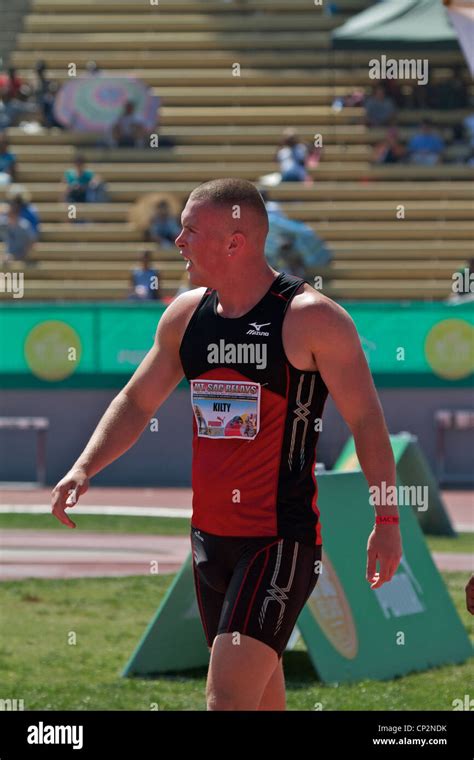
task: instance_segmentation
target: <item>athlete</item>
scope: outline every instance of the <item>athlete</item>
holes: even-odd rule
[[[206,692],[208,710],[285,710],[285,686],[281,657],[300,613],[324,569],[315,473],[315,453],[325,401],[329,392],[354,436],[357,454],[369,486],[396,485],[395,464],[380,402],[353,322],[345,310],[302,279],[272,270],[263,256],[268,223],[264,202],[252,183],[238,179],[220,179],[199,185],[191,194],[181,216],[182,230],[175,242],[185,260],[193,290],[181,294],[167,307],[158,324],[154,344],[127,384],[111,402],[82,454],[52,492],[52,513],[67,526],[76,527],[65,510],[88,488],[89,479],[129,449],[184,375],[189,380],[193,423],[193,510],[190,531],[195,588],[203,629],[211,653]],[[372,590],[391,580],[401,559],[401,544],[397,506],[376,503],[374,526],[368,538],[366,576]]]

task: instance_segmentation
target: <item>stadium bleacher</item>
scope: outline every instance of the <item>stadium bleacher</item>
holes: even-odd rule
[[[75,63],[80,74],[91,59],[106,71],[132,74],[149,84],[162,100],[159,135],[175,145],[148,149],[108,149],[96,147],[97,136],[57,130],[31,134],[16,126],[7,130],[11,148],[18,158],[18,181],[29,189],[42,219],[42,236],[32,255],[33,267],[14,262],[11,269],[28,273],[24,297],[34,299],[118,299],[126,296],[129,272],[140,251],[150,247],[127,221],[130,205],[148,191],[174,194],[182,203],[195,184],[215,177],[236,176],[254,181],[276,169],[274,154],[284,127],[294,126],[303,140],[312,141],[317,133],[323,134],[324,150],[321,162],[311,171],[315,184],[285,183],[270,190],[288,214],[311,225],[332,246],[335,261],[323,271],[324,293],[338,299],[446,298],[449,293],[451,274],[469,258],[473,235],[472,168],[457,162],[459,146],[448,146],[447,164],[425,167],[404,164],[373,166],[370,152],[385,130],[364,127],[362,108],[332,109],[333,98],[348,93],[353,85],[370,87],[367,62],[375,53],[331,50],[330,31],[370,3],[359,0],[338,0],[338,14],[325,14],[322,7],[298,0],[248,0],[244,2],[160,0],[159,5],[111,0],[32,0],[10,60],[22,78],[30,79],[37,59],[46,61],[49,77],[66,82],[68,64]],[[107,181],[110,203],[78,205],[79,224],[68,224],[65,204],[59,201],[60,181],[79,146],[90,165]],[[423,116],[430,116],[445,138],[468,111],[425,111],[404,109],[399,112],[400,136],[407,140]],[[177,290],[183,271],[182,261],[171,248],[154,254],[161,275],[162,293],[168,297]],[[461,51],[430,51],[430,75],[435,79],[463,61]],[[397,219],[397,206],[405,205],[405,219]],[[237,61],[241,68],[240,76],[233,76],[232,67]]]

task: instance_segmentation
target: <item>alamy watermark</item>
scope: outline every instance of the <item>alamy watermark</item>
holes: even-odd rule
[[[463,271],[458,271],[452,274],[452,289],[455,294],[465,294],[474,293],[474,272],[471,272],[469,267],[464,267]]]
[[[0,699],[0,711],[24,711],[25,707],[24,706],[24,699],[16,699],[8,698],[6,699]]]
[[[255,365],[257,369],[265,369],[267,365],[267,347],[265,343],[226,343],[224,339],[220,339],[218,343],[213,343],[208,345],[207,361],[211,364],[234,364]]]
[[[378,59],[374,58],[369,61],[369,78],[379,80],[385,79],[408,80],[416,80],[419,86],[428,84],[428,75],[429,63],[428,59],[400,59],[388,58],[385,54]]]
[[[416,507],[418,511],[424,512],[428,509],[429,495],[429,490],[427,485],[413,485],[409,486],[405,485],[389,485],[383,480],[380,486],[372,486],[368,489],[370,494],[369,503],[373,506],[409,506]]]
[[[7,292],[12,293],[13,298],[23,298],[24,292],[24,272],[2,272],[0,275],[0,292],[6,293]]]
[[[39,723],[28,726],[28,731],[27,740],[28,744],[51,744],[72,745],[74,750],[83,748],[83,725],[46,725],[41,720]]]

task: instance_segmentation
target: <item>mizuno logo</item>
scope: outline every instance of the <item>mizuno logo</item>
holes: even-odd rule
[[[261,329],[263,327],[271,324],[270,322],[268,323],[260,323],[262,324],[254,323],[248,323],[255,329],[247,331],[246,335],[254,335],[269,336],[270,333],[265,331],[262,332]]]

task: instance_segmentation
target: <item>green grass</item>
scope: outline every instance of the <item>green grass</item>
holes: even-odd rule
[[[161,710],[205,710],[205,669],[150,679],[123,679],[119,675],[174,577],[174,575],[117,578],[7,581],[0,584],[0,666],[1,698],[24,699],[25,710],[149,710],[155,702]],[[318,682],[301,639],[295,650],[284,655],[284,662],[289,710],[313,710],[316,703],[322,703],[323,710],[452,710],[452,700],[473,692],[474,659],[460,665],[447,666],[382,682],[368,680],[349,685],[323,685]],[[464,592],[466,573],[441,573],[466,628],[472,627],[472,618],[465,609]],[[67,642],[72,631],[76,636],[76,645]]]
[[[451,552],[474,553],[474,533],[464,532],[453,538],[442,536],[438,536],[428,535],[426,536],[429,547],[431,551],[444,552]]]
[[[77,530],[100,532],[119,532],[164,535],[189,535],[190,518],[134,517],[130,516],[74,515],[74,510],[69,510],[70,516],[77,525]],[[30,529],[41,529],[65,531],[71,531],[50,514],[0,514],[0,528]],[[439,536],[427,535],[427,542],[431,551],[472,553],[474,549],[474,533],[464,532],[453,538]]]
[[[190,529],[190,518],[137,517],[133,516],[117,516],[74,514],[74,509],[66,511],[77,526],[76,530],[100,532],[112,532],[135,533],[166,535],[189,535]],[[0,514],[0,528],[60,530],[69,532],[71,530],[58,521],[52,514]]]

